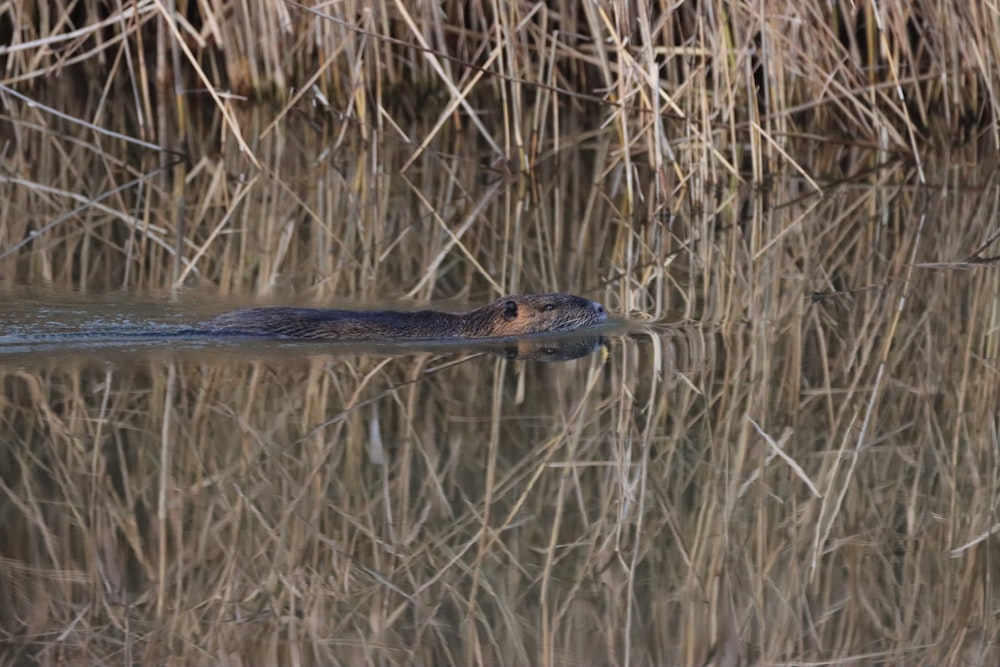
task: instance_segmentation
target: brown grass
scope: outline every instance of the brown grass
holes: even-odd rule
[[[193,313],[244,302],[482,302],[503,292],[560,290],[585,294],[650,327],[612,340],[608,355],[548,366],[451,355],[278,354],[254,347],[227,358],[201,354],[0,361],[0,656],[2,664],[195,664],[992,665],[1000,663],[996,556],[1000,475],[1000,276],[996,268],[998,17],[987,5],[863,3],[355,3],[185,2],[127,4],[80,1],[0,4],[0,289],[0,324],[59,299],[92,308],[64,290],[111,294],[126,314],[150,302]]]

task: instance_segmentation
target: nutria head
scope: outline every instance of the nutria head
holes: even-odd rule
[[[462,336],[472,338],[495,337],[510,337],[567,331],[598,324],[607,320],[606,311],[600,303],[568,294],[517,295],[504,297],[488,305],[469,312],[463,316]]]

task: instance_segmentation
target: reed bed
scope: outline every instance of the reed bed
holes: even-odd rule
[[[133,313],[135,299],[192,315],[247,303],[478,303],[502,293],[560,290],[585,294],[646,327],[613,339],[604,353],[566,364],[534,365],[475,355],[242,354],[0,363],[0,663],[7,664],[789,665],[793,664],[996,665],[999,657],[997,534],[1000,483],[1000,273],[996,270],[998,18],[990,7],[913,3],[452,3],[102,2],[83,0],[1,6],[0,289],[19,308],[70,290],[111,294]]]

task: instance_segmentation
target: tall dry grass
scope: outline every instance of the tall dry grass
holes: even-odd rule
[[[611,342],[609,354],[564,365],[534,366],[478,357],[250,354],[234,358],[160,356],[110,364],[61,359],[14,366],[0,361],[0,655],[5,662],[228,664],[780,664],[991,665],[997,663],[998,318],[996,137],[996,15],[987,5],[767,3],[343,3],[313,8],[266,2],[117,4],[86,1],[6,5],[0,11],[3,115],[0,187],[0,288],[20,305],[57,289],[111,290],[196,311],[202,299],[274,302],[479,301],[502,292],[561,290],[590,294],[618,313],[660,325]]]

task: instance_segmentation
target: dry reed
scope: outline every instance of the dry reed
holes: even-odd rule
[[[108,364],[62,360],[0,367],[0,662],[7,664],[491,664],[698,665],[778,664],[991,665],[1000,662],[996,556],[1000,475],[1000,279],[996,268],[998,16],[988,5],[861,3],[481,3],[59,2],[1,6],[0,287],[11,302],[37,299],[23,286],[134,293],[196,312],[207,295],[227,301],[481,301],[502,292],[564,290],[600,298],[615,312],[660,324],[612,342],[609,354],[564,365],[534,366],[481,357],[252,354],[252,358],[160,357]]]

